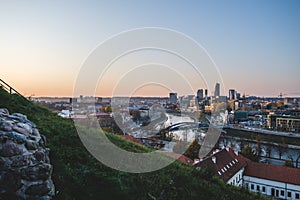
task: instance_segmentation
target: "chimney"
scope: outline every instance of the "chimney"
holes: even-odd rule
[[[212,158],[212,161],[215,165],[216,163],[216,157],[214,155]]]
[[[236,155],[237,157],[239,153],[238,154],[238,150],[236,150],[234,152]]]
[[[229,151],[229,147],[227,145],[226,150],[228,153]]]
[[[200,159],[194,159],[194,165],[200,162]]]

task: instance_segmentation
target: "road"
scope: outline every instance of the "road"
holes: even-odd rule
[[[238,130],[242,130],[255,132],[263,134],[275,135],[280,136],[295,138],[300,138],[300,133],[296,133],[284,132],[269,130],[258,128],[254,128],[250,127],[242,128],[231,125],[228,125],[225,127]]]

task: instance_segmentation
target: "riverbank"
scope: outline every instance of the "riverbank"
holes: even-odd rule
[[[280,135],[275,135],[267,134],[256,132],[250,130],[242,129],[224,128],[225,132],[226,131],[225,135],[236,137],[248,139],[255,141],[259,140],[265,142],[277,143],[283,145],[283,146],[288,145],[292,145],[299,146],[300,142],[300,138],[290,137],[288,135],[284,136]]]

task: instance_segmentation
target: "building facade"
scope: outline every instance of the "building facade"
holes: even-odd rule
[[[269,115],[268,118],[268,124],[269,128],[274,129],[280,131],[293,132],[300,133],[300,117],[298,116],[280,115]]]
[[[214,96],[216,97],[220,96],[220,84],[218,83],[216,83],[215,87]]]
[[[178,100],[177,93],[169,93],[169,99],[170,103],[175,104],[179,101]]]
[[[244,187],[251,191],[260,193],[264,195],[281,199],[294,200],[300,199],[300,170],[295,168],[291,168],[280,166],[269,165],[261,163],[249,162],[244,173],[243,179],[244,183],[243,182]]]
[[[236,99],[236,91],[234,89],[230,89],[229,92],[229,100],[231,101]]]

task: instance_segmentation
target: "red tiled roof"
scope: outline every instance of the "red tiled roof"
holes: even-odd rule
[[[217,175],[221,177],[223,180],[227,181],[236,174],[236,173],[247,165],[246,159],[240,155],[236,155],[230,148],[228,150],[224,148],[220,151],[208,157],[196,164],[195,165],[196,167],[207,168],[213,169]],[[213,162],[213,158],[215,158],[216,162],[216,163]]]
[[[165,152],[166,155],[176,159],[185,164],[192,166],[193,164],[193,160],[183,155],[174,153],[172,152]]]
[[[300,169],[287,167],[282,166],[278,166],[260,163],[253,162],[249,162],[247,167],[244,173],[244,175],[249,176],[270,180],[293,184],[300,185]]]

